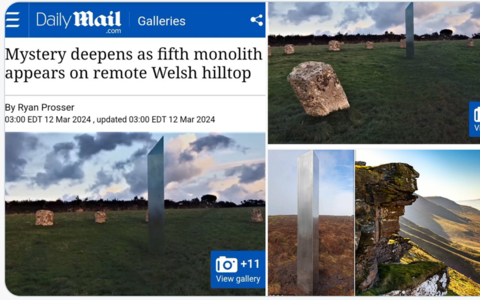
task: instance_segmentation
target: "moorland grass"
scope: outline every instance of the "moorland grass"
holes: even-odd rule
[[[162,258],[148,252],[148,225],[145,221],[146,211],[129,211],[107,212],[109,222],[97,225],[94,221],[94,212],[74,213],[56,213],[54,227],[36,227],[34,215],[6,215],[6,285],[14,295],[265,295],[265,289],[210,289],[210,250],[265,250],[265,223],[250,223],[251,208],[226,208],[215,209],[166,210],[166,241],[165,254]]]
[[[374,50],[366,50],[364,44],[344,44],[339,52],[328,52],[328,45],[310,46],[297,46],[295,55],[283,55],[283,47],[272,47],[272,54],[269,58],[269,143],[294,143],[298,144],[321,143],[386,143],[390,144],[405,143],[413,144],[456,143],[479,143],[480,139],[468,138],[468,106],[470,101],[480,101],[480,47],[466,47],[466,41],[438,41],[436,42],[416,42],[415,47],[415,58],[409,61],[405,57],[405,49],[399,49],[399,43],[377,43]],[[335,112],[325,117],[312,117],[307,115],[295,95],[287,80],[288,75],[296,65],[307,61],[320,61],[332,65],[346,93],[350,106],[348,110]]]

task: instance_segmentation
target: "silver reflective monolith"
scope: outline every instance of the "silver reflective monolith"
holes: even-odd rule
[[[319,208],[319,170],[318,159],[313,151],[310,151],[305,154],[297,158],[297,170],[298,174],[297,189],[298,214],[297,219],[297,286],[306,293],[312,295],[317,288],[319,276],[319,226],[318,222]]]
[[[406,54],[407,58],[414,58],[414,5],[412,1],[407,7],[405,11],[405,15],[406,35]]]
[[[159,254],[163,251],[164,241],[164,228],[165,222],[164,199],[164,149],[163,136],[148,154],[148,220],[149,242],[149,246],[150,250],[158,254]]]

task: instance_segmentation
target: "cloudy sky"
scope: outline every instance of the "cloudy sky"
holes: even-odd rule
[[[410,2],[269,2],[269,33],[285,35],[293,34],[306,35],[313,34],[317,35],[342,33],[357,34],[382,34],[386,31],[391,31],[397,34],[405,34],[405,18],[404,11]],[[415,33],[421,35],[426,33],[430,34],[447,28],[453,30],[454,33],[463,34],[470,36],[474,33],[480,33],[480,2],[415,2],[414,7],[415,20],[414,18]]]
[[[319,215],[354,215],[354,150],[335,151],[320,150],[322,151],[315,151],[319,162],[319,171],[320,175],[319,190]],[[269,178],[268,183],[268,215],[297,215],[297,158],[307,152],[307,150],[269,150],[268,174]]]
[[[419,172],[420,176],[417,180],[418,185],[418,189],[417,193],[422,196],[438,196],[445,197],[454,201],[469,200],[480,199],[480,151],[476,150],[400,150],[396,151],[390,150],[356,150],[356,160],[365,161],[367,165],[374,166],[394,162],[401,162],[410,164]]]
[[[70,200],[78,194],[81,198],[100,199],[131,199],[136,196],[148,198],[147,191],[147,172],[146,155],[163,135],[165,146],[165,198],[177,201],[199,197],[208,193],[217,195],[219,200],[232,201],[238,203],[245,199],[265,199],[265,134],[195,134],[125,133],[6,133],[6,196],[6,200],[40,199],[53,200],[59,199]]]

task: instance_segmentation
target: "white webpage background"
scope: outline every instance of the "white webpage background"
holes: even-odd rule
[[[423,145],[412,145],[396,144],[392,145],[386,144],[379,145],[363,144],[358,145],[344,144],[330,144],[328,145],[269,145],[267,151],[266,165],[267,179],[268,181],[268,150],[280,150],[327,149],[331,150],[340,149],[389,149],[393,150],[410,149],[479,149],[479,145],[461,145],[455,144],[451,145],[445,144]],[[0,296],[4,299],[11,299],[16,297],[9,292],[4,284],[0,289]],[[0,232],[2,236],[0,239],[2,244],[0,246],[3,252],[5,248],[5,223],[3,219],[0,225],[1,227]],[[3,160],[1,166],[1,172],[2,180],[0,180],[1,188],[4,189],[5,164]],[[4,13],[7,10],[8,6],[14,2],[2,1],[0,4]],[[220,297],[223,299],[227,298],[234,299],[241,299],[264,298],[262,297],[245,297]],[[259,2],[245,0],[232,1],[228,0],[220,1],[212,1],[209,2]],[[0,257],[1,266],[5,271],[5,254]],[[177,299],[192,298],[187,296],[173,297],[168,297],[162,296],[162,298],[173,299]],[[3,37],[5,28],[4,18],[1,18],[1,28]],[[179,1],[162,1],[165,2],[206,2],[197,0]],[[268,78],[263,79],[265,91],[266,93],[268,86]],[[266,115],[263,120],[266,131],[268,127],[268,119]],[[5,135],[0,135],[0,145],[4,145],[5,140]],[[5,272],[0,272],[1,281],[5,283]],[[5,206],[1,205],[1,215],[5,217]],[[132,2],[130,1],[91,1],[89,2]],[[334,299],[353,299],[349,296],[341,296]],[[268,209],[268,183],[266,187],[267,211]],[[77,2],[75,1],[66,1],[50,0],[47,2]],[[266,242],[265,249],[268,254],[268,238],[266,234]],[[380,0],[374,2],[399,2],[391,0]],[[5,156],[5,148],[0,146],[4,158]],[[122,297],[122,299],[134,299],[139,297]],[[265,23],[268,36],[268,18]],[[265,40],[264,47],[267,47],[269,41]],[[161,1],[150,1],[146,0],[142,2],[163,2]],[[57,299],[67,299],[68,297],[62,296]],[[279,0],[275,2],[289,2],[291,1]],[[33,299],[36,297],[22,297],[26,299]],[[0,81],[3,89],[5,81]],[[456,0],[452,0],[449,2],[463,2]],[[29,2],[45,2],[43,1],[35,1],[33,0]],[[0,122],[4,130],[4,122]],[[418,298],[423,298],[427,299],[427,297],[415,297]],[[1,63],[4,64],[4,56]],[[5,113],[3,109],[3,117],[5,117]],[[268,5],[266,15],[268,16]],[[268,271],[266,281],[268,282]],[[361,297],[364,298],[374,298],[372,297]],[[331,2],[340,2],[338,1],[328,1]],[[89,297],[92,298],[101,298],[99,297]]]

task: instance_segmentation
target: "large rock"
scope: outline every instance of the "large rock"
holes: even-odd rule
[[[340,51],[340,42],[335,40],[331,40],[330,42],[329,40],[329,51]]]
[[[406,39],[401,39],[400,42],[400,48],[406,48]]]
[[[105,212],[103,211],[99,211],[95,213],[95,222],[98,223],[106,223],[107,219],[107,216]]]
[[[362,161],[355,161],[355,165],[362,166],[366,166],[366,162]]]
[[[54,214],[52,211],[46,210],[38,210],[35,215],[36,217],[36,226],[53,226],[54,224]]]
[[[420,284],[416,286],[405,288],[401,290],[394,290],[387,293],[382,296],[444,296],[447,294],[450,281],[450,279],[447,266],[437,273],[433,275]]]
[[[291,44],[287,44],[286,46],[285,44],[284,52],[285,50],[285,54],[290,55],[288,54],[293,54],[295,53],[295,49],[293,45]]]
[[[268,45],[268,56],[271,56],[271,47],[272,46]]]
[[[345,93],[336,74],[330,65],[322,62],[304,62],[294,68],[287,78],[295,93],[307,114],[314,116],[325,116],[334,111],[345,109],[350,107]]]
[[[365,48],[368,49],[374,49],[374,43],[370,41],[367,41],[365,45]]]
[[[467,41],[467,46],[470,47],[474,47],[474,40],[471,38],[470,37]]]
[[[405,206],[413,204],[418,197],[413,194],[417,189],[416,179],[420,176],[411,165],[400,163],[392,163],[375,167],[356,165],[355,184],[355,210],[356,220],[355,229],[360,237],[356,251],[356,286],[358,291],[364,291],[370,289],[378,279],[378,265],[384,263],[398,263],[402,257],[411,247],[409,240],[397,235],[400,229],[399,217],[403,215]]]
[[[255,223],[262,223],[263,221],[262,213],[260,209],[253,209],[251,213],[251,221]]]

